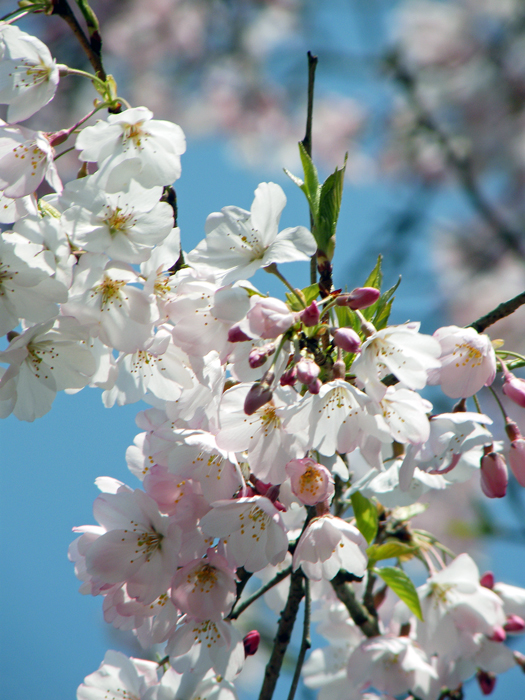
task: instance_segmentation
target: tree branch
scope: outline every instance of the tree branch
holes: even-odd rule
[[[520,307],[525,304],[525,291],[513,298],[502,303],[497,307],[467,326],[472,327],[479,333],[483,332],[484,330],[498,321],[510,315]]]
[[[315,73],[318,61],[318,57],[313,55],[310,51],[307,52],[308,64],[308,86],[306,131],[302,143],[308,155],[312,157],[312,131]],[[315,284],[317,280],[316,254],[314,254],[310,261],[310,283]],[[313,229],[314,223],[312,215],[310,211],[310,228]]]
[[[293,700],[296,692],[300,676],[306,653],[311,648],[310,629],[310,610],[311,604],[309,578],[305,577],[304,580],[304,595],[305,599],[304,604],[304,613],[303,632],[301,645],[292,682],[287,700]]]
[[[346,582],[343,574],[340,571],[330,582],[337,596],[347,609],[352,619],[360,628],[367,637],[373,637],[379,635],[379,629],[377,621],[356,598],[354,592]]]
[[[303,579],[303,574],[300,568],[291,574],[290,590],[286,604],[280,618],[271,656],[266,667],[264,679],[258,700],[271,700],[279,677],[285,653],[289,643],[301,600],[304,594]]]
[[[67,0],[53,0],[54,4],[53,10],[51,14],[60,16],[69,26],[78,40],[87,56],[96,74],[102,81],[106,81],[107,76],[102,63],[100,52],[101,42],[98,43],[98,51],[94,49],[91,42],[86,36],[75,16]]]

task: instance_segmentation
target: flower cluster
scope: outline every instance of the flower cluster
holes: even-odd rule
[[[88,385],[101,388],[106,407],[145,400],[150,406],[137,415],[140,432],[125,456],[131,473],[141,484],[135,489],[108,476],[96,480],[101,492],[93,506],[96,525],[80,525],[69,553],[83,593],[102,597],[105,620],[118,629],[132,630],[144,649],[164,643],[166,655],[159,664],[108,652],[99,670],[88,676],[77,692],[79,700],[107,697],[161,698],[236,697],[233,682],[260,641],[256,629],[243,638],[235,621],[254,599],[281,583],[279,642],[302,597],[322,622],[320,630],[332,646],[312,653],[304,669],[306,684],[321,688],[320,698],[366,698],[370,687],[383,694],[438,700],[476,674],[483,690],[493,686],[494,677],[519,661],[505,644],[506,636],[525,629],[524,591],[481,577],[472,558],[462,553],[447,565],[431,536],[410,526],[419,498],[431,489],[446,489],[477,474],[486,497],[504,497],[508,478],[505,458],[487,428],[492,418],[467,408],[465,401],[493,383],[498,369],[503,372],[506,397],[525,406],[523,383],[497,354],[489,337],[473,328],[442,327],[431,336],[421,333],[419,323],[388,324],[395,288],[382,293],[380,261],[362,285],[349,292],[333,289],[331,278],[339,169],[321,186],[309,155],[301,149],[306,181],[293,177],[308,197],[314,226],[279,229],[286,198],[279,184],[260,183],[249,211],[233,205],[207,216],[204,240],[186,254],[182,251],[172,184],[180,175],[186,138],[178,125],[156,119],[147,107],[124,108],[111,81],[97,83],[108,117],[50,134],[17,125],[51,100],[66,66],[57,67],[43,43],[6,23],[0,26],[4,87],[0,92],[11,122],[0,127],[0,182],[6,230],[0,240],[0,326],[9,343],[0,355],[0,415],[31,421],[47,413],[58,390],[77,391]],[[316,259],[320,279],[301,290],[291,288],[277,265]],[[63,185],[55,164],[56,148],[74,134],[80,177]],[[511,468],[519,483],[525,483],[525,443],[515,423],[507,419]],[[249,280],[260,268],[279,277],[290,290],[285,301],[263,295]],[[446,397],[460,400],[449,412],[437,414],[421,392],[429,385],[439,386]],[[400,564],[416,557],[426,564],[427,581],[417,591]],[[400,598],[394,610],[380,615],[386,591],[379,579]],[[251,600],[242,595],[252,576],[267,581]],[[37,188],[45,177],[56,193],[38,198]],[[274,663],[266,671],[265,688],[275,684]],[[392,558],[397,566],[376,566]]]

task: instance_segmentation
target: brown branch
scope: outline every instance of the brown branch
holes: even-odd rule
[[[330,582],[337,596],[347,609],[352,619],[360,628],[367,637],[373,637],[379,635],[379,631],[378,622],[356,598],[354,593],[346,581],[343,573],[339,572]]]
[[[301,601],[304,595],[303,574],[300,568],[291,574],[290,588],[288,598],[284,609],[280,618],[271,656],[266,667],[264,679],[258,700],[271,700],[279,677],[285,653],[289,643]]]
[[[478,333],[482,333],[484,330],[498,321],[512,314],[520,307],[525,304],[525,291],[513,298],[502,303],[494,309],[489,312],[472,323],[468,327],[474,328]]]
[[[307,54],[308,62],[308,87],[306,131],[302,143],[306,152],[311,158],[312,154],[312,132],[315,73],[318,61],[318,57],[313,55],[309,50]],[[317,280],[316,254],[314,254],[310,261],[310,283],[315,284]],[[314,219],[310,211],[310,225],[311,231],[314,227]]]
[[[299,681],[302,668],[307,651],[311,648],[310,627],[310,612],[311,604],[309,578],[305,577],[304,580],[304,596],[305,600],[304,605],[304,614],[303,631],[301,645],[292,682],[287,700],[293,700],[296,692]]]

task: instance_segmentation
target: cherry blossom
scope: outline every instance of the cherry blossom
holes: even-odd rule
[[[44,178],[54,190],[60,193],[63,188],[54,161],[54,151],[51,141],[51,136],[41,131],[36,131],[20,126],[10,126],[0,122],[0,188],[7,197],[17,198],[32,194],[36,191]]]
[[[77,700],[102,700],[110,698],[114,700],[126,700],[131,697],[143,700],[146,696],[147,689],[157,684],[157,664],[152,661],[129,658],[120,652],[109,650],[106,654],[103,662],[97,671],[86,677],[83,684],[77,690]]]
[[[307,260],[316,250],[315,240],[309,231],[301,226],[285,229],[278,233],[279,219],[286,203],[286,198],[280,186],[272,182],[260,184],[255,193],[255,198],[250,212],[232,206],[223,208],[221,212],[210,215],[206,222],[206,238],[192,251],[188,254],[188,260],[194,265],[207,270],[218,277],[223,284],[250,277],[259,269],[273,263],[277,263]]]
[[[48,49],[39,39],[24,32],[15,26],[4,24],[0,29],[0,52],[2,56],[0,63],[0,104],[8,104],[7,119],[10,124],[25,120],[37,112],[53,98],[59,81],[59,70]]]

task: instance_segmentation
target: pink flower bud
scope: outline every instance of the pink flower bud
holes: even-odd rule
[[[298,362],[296,366],[297,372],[297,379],[301,382],[307,385],[311,384],[318,376],[320,371],[320,367],[312,360],[307,358],[303,358]]]
[[[322,382],[318,379],[314,379],[308,386],[308,390],[311,394],[316,395],[318,395],[322,386]]]
[[[339,347],[346,351],[346,352],[355,353],[359,352],[361,344],[358,334],[352,328],[339,328],[333,333],[334,343]]]
[[[292,491],[304,505],[315,505],[328,499],[333,495],[334,491],[333,479],[327,468],[310,458],[290,460],[286,465],[285,469],[290,478],[291,482]]]
[[[365,287],[361,288],[357,288],[348,294],[343,294],[338,297],[335,303],[340,306],[347,306],[354,310],[360,309],[368,307],[377,301],[380,295],[380,291],[372,287]]]
[[[513,441],[510,446],[509,455],[509,465],[514,476],[520,485],[525,487],[525,439],[521,438]]]
[[[504,378],[504,383],[502,389],[504,394],[510,398],[514,402],[518,405],[525,408],[525,380],[518,378],[503,366]]]
[[[511,442],[516,440],[523,439],[523,437],[517,424],[513,421],[507,417],[506,421],[505,430]]]
[[[487,588],[492,590],[495,582],[494,575],[491,571],[488,571],[482,575],[480,579],[480,585]]]
[[[504,459],[500,454],[490,451],[491,447],[485,447],[486,452],[481,460],[481,466],[480,470],[482,491],[488,498],[500,498],[505,496],[508,482],[508,470]]]
[[[315,299],[308,307],[301,312],[299,316],[303,324],[307,327],[312,327],[318,324],[320,317],[320,313]]]
[[[230,328],[228,332],[228,341],[234,343],[239,342],[243,342],[253,339],[245,333],[239,326],[239,324],[236,324]]]
[[[507,616],[507,620],[504,626],[505,631],[509,633],[517,633],[522,632],[525,628],[525,621],[519,615],[511,614]]]
[[[283,373],[280,379],[280,384],[283,386],[294,386],[297,380],[297,370],[295,365]]]
[[[478,670],[476,676],[479,686],[481,690],[484,695],[488,695],[492,693],[496,684],[496,676],[492,673],[480,670]]]
[[[496,642],[500,643],[506,640],[506,633],[504,628],[500,626],[498,626],[494,628],[492,636],[491,635],[490,640]]]
[[[274,344],[270,344],[260,347],[255,347],[250,351],[248,359],[249,366],[253,369],[255,369],[262,366],[270,356],[274,353],[276,348]]]
[[[246,396],[244,404],[244,411],[246,415],[251,415],[267,403],[272,399],[272,392],[268,384],[264,383],[256,382],[251,387]]]
[[[245,655],[245,657],[253,655],[257,652],[260,641],[260,633],[256,630],[252,630],[246,634],[243,640]]]

